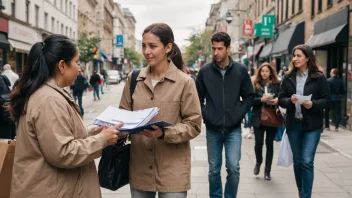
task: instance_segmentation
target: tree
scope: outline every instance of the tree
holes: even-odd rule
[[[79,61],[85,65],[87,63],[94,60],[94,55],[97,51],[99,47],[98,47],[101,41],[101,38],[97,37],[87,38],[89,37],[85,34],[82,34],[78,40],[78,45],[80,52],[80,56]]]
[[[190,36],[187,40],[190,42],[190,45],[185,48],[185,51],[183,55],[186,65],[190,66],[194,64],[195,60],[198,60],[202,55],[206,60],[211,54],[211,37],[214,31],[210,30],[195,30]],[[201,52],[202,54],[199,53]]]
[[[128,48],[124,48],[124,58],[126,58],[135,65],[139,65],[142,59],[141,55],[137,53],[134,49]]]

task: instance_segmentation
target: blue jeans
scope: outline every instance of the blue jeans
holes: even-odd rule
[[[134,198],[155,198],[156,196],[156,192],[142,191],[131,188],[131,197]],[[186,198],[187,196],[187,191],[183,192],[174,192],[176,193],[168,192],[166,193],[162,192],[158,192],[158,197],[161,198]]]
[[[209,192],[210,198],[222,198],[222,183],[221,178],[222,156],[223,147],[225,147],[225,155],[226,161],[225,168],[226,166],[227,175],[224,194],[226,198],[236,198],[237,194],[240,177],[240,164],[239,164],[241,157],[241,145],[242,141],[241,132],[241,127],[229,132],[227,132],[206,130],[207,147],[209,168],[208,178],[210,187]]]
[[[97,84],[93,85],[93,96],[95,101],[96,99],[97,96],[99,100],[100,99],[99,94],[99,86],[100,85]]]
[[[293,155],[294,172],[296,181],[297,188],[301,193],[302,198],[311,198],[314,176],[314,160],[317,147],[320,140],[321,133],[320,129],[312,131],[306,132],[301,131],[301,121],[297,121],[291,126],[286,128]]]
[[[81,93],[77,93],[73,96],[74,98],[75,103],[78,99],[78,103],[80,110],[82,119],[84,115],[84,110],[82,104],[82,98],[83,92]]]

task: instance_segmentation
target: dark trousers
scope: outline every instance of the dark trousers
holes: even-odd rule
[[[277,131],[277,127],[270,127],[261,125],[258,127],[254,127],[255,141],[255,146],[256,162],[261,164],[263,160],[262,153],[264,141],[264,135],[266,131],[266,137],[265,141],[266,147],[267,148],[265,164],[266,170],[270,172],[273,158],[273,154],[274,150],[273,147],[274,137]]]
[[[82,100],[83,92],[81,93],[74,93],[76,94],[72,97],[74,97],[74,101],[77,102],[78,99],[78,104],[80,109],[82,118],[83,118],[84,114],[84,110],[82,104]]]
[[[331,106],[332,114],[333,112],[334,122],[335,128],[338,128],[340,124],[341,120],[341,101],[339,100],[333,100]],[[325,111],[325,128],[329,128],[329,124],[330,118],[329,114],[330,112],[330,108],[326,108]]]

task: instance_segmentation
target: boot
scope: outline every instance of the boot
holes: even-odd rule
[[[271,168],[265,167],[264,178],[266,180],[271,180],[271,178],[270,174]]]
[[[256,163],[256,164],[253,171],[254,175],[258,175],[260,171],[260,169],[261,163]]]

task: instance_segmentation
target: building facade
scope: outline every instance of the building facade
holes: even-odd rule
[[[3,48],[1,49],[2,53],[2,64],[9,63],[15,72],[20,73],[26,62],[27,56],[31,47],[34,43],[43,41],[48,36],[56,33],[63,34],[74,40],[77,40],[77,0],[11,0],[2,2],[5,9],[1,10],[0,15],[2,26],[8,24],[8,32],[3,34],[10,44],[7,49]]]

